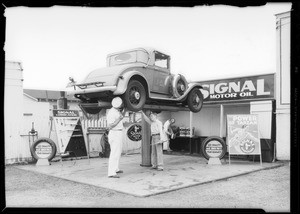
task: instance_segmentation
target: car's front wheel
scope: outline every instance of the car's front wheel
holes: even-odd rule
[[[189,109],[193,112],[198,112],[202,109],[203,103],[203,96],[200,90],[201,89],[195,88],[191,90],[188,95],[187,102]]]
[[[144,87],[139,81],[135,80],[130,80],[128,84],[127,89],[123,96],[125,105],[128,109],[129,110],[133,111],[137,111],[142,110],[143,106],[144,107],[146,100],[146,91]]]

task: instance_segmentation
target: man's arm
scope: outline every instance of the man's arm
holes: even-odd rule
[[[142,115],[147,123],[151,124],[151,121],[147,115],[142,111],[141,110]]]
[[[111,129],[115,127],[124,117],[121,113],[120,116],[112,123],[108,123],[108,128]]]
[[[171,130],[171,125],[169,124],[166,123],[168,122],[165,123],[163,129],[164,127],[164,131],[167,135],[171,135],[174,134],[172,128]]]

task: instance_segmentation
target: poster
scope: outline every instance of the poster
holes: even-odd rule
[[[248,114],[246,115],[227,115],[227,141],[229,153],[231,155],[261,155],[261,149],[258,125],[258,116],[254,114]]]

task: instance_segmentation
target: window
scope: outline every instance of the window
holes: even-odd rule
[[[169,56],[163,54],[158,52],[155,52],[155,66],[156,66],[167,69],[169,68]]]
[[[122,53],[115,55],[111,56],[109,60],[110,64],[109,66],[120,65],[129,63],[133,63],[137,62],[137,54],[135,50],[134,52],[130,52]]]

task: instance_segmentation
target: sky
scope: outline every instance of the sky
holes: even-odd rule
[[[46,8],[12,7],[5,9],[6,24],[5,45],[5,60],[21,62],[23,67],[23,88],[30,89],[64,90],[69,82],[69,77],[73,77],[78,82],[82,81],[86,75],[94,69],[106,67],[106,56],[111,53],[139,47],[151,47],[171,56],[171,73],[184,75],[188,81],[200,81],[272,73],[276,72],[276,14],[291,11],[291,3],[268,3],[264,6],[248,7],[238,7],[222,5],[188,7],[108,8],[100,8],[57,6]]]

